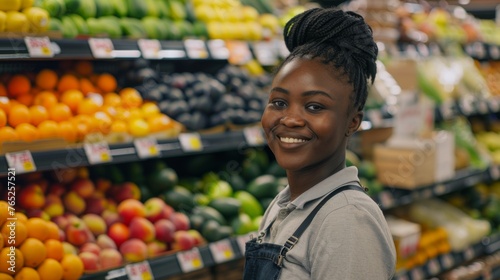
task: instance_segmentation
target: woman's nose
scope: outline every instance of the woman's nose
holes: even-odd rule
[[[285,114],[280,120],[280,124],[284,125],[288,127],[292,127],[303,126],[305,125],[305,122],[303,118],[298,114]]]

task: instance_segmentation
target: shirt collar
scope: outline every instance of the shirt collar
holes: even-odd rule
[[[344,185],[350,184],[354,184],[359,185],[358,171],[355,166],[351,166],[343,169],[328,177],[311,188],[292,201],[290,203],[290,190],[288,185],[279,193],[277,199],[277,203],[280,208],[285,207],[293,209],[303,209],[305,204],[311,201],[319,198]]]

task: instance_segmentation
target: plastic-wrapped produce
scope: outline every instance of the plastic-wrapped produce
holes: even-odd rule
[[[409,208],[409,213],[410,219],[427,227],[432,228],[441,227],[445,228],[448,233],[448,240],[453,251],[462,251],[472,244],[479,242],[481,239],[489,234],[491,230],[491,226],[489,222],[485,220],[474,219],[459,209],[443,201],[436,198],[432,198],[412,203]]]

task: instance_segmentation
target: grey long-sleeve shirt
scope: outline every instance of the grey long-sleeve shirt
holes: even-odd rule
[[[367,279],[374,280],[391,279],[395,273],[396,254],[394,244],[385,219],[380,208],[367,194],[354,190],[346,190],[332,197],[319,211],[296,245],[288,253],[279,279],[289,280],[296,279],[335,280],[363,280]],[[290,202],[290,191],[288,186],[274,199],[264,215],[259,233],[266,229],[263,242],[283,245],[324,196],[342,185],[351,184],[359,185],[356,167],[348,167],[329,177]]]

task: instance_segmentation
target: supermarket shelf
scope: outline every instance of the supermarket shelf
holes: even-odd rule
[[[203,154],[240,149],[249,146],[261,146],[263,142],[259,144],[254,141],[250,144],[251,138],[245,135],[246,129],[239,131],[231,131],[220,133],[211,134],[183,133],[177,138],[157,141],[157,146],[158,153],[156,157],[161,158],[174,157],[195,154]],[[67,168],[92,165],[83,145],[75,147],[71,147],[54,150],[38,151],[27,152],[30,153],[37,171],[61,170]],[[135,143],[126,143],[122,144],[109,144],[109,155],[111,160],[104,162],[100,164],[113,164],[140,161],[149,157],[139,156],[139,151],[136,147]],[[9,167],[7,155],[0,156],[0,176],[6,175]],[[182,145],[181,140],[186,138],[186,136],[192,140],[200,142],[199,149],[191,150],[186,145]]]
[[[495,178],[498,178],[498,166],[491,166],[490,168],[483,170],[475,170],[469,169],[459,170],[454,178],[446,181],[420,187],[412,190],[400,189],[386,186],[384,190],[373,198],[380,205],[383,210],[387,210],[396,207],[406,205],[414,201],[438,196],[457,191],[464,188],[470,187],[478,183],[488,181]]]

